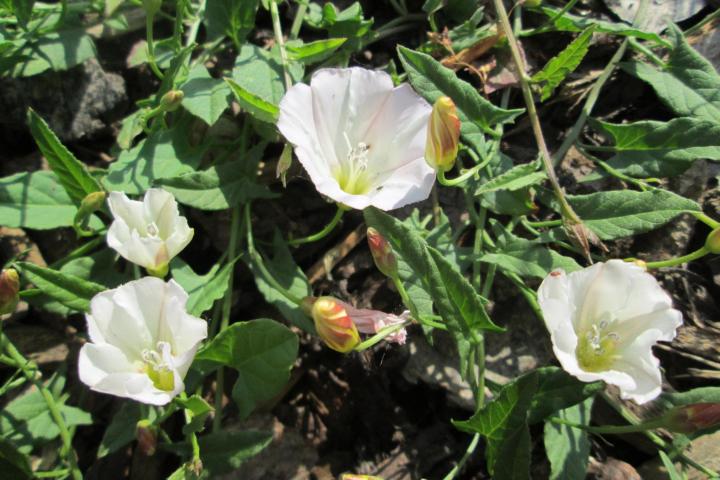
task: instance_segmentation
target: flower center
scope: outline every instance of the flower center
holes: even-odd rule
[[[615,331],[608,331],[608,321],[602,321],[598,324],[593,324],[590,329],[580,332],[578,339],[578,344],[576,350],[576,356],[579,366],[584,370],[590,372],[597,372],[609,370],[616,359],[616,352],[620,341],[620,337]]]
[[[174,373],[171,367],[163,358],[163,351],[170,351],[170,345],[166,342],[159,341],[156,346],[156,350],[147,349],[143,349],[141,353],[142,359],[144,364],[142,369],[152,381],[154,386],[160,390],[171,391],[174,389]]]
[[[153,237],[158,237],[159,235],[159,229],[156,224],[155,222],[150,222],[146,227],[146,231],[148,236]]]
[[[361,141],[353,148],[346,134],[345,139],[349,148],[349,152],[345,162],[342,162],[335,174],[335,176],[341,189],[347,193],[357,195],[361,195],[367,193],[370,189],[370,180],[367,173],[368,161],[368,153],[371,146]]]

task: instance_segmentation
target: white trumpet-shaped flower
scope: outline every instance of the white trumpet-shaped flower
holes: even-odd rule
[[[192,362],[201,341],[207,337],[207,325],[205,321],[188,314],[185,306],[189,295],[173,280],[166,282],[154,277],[145,277],[110,290],[99,293],[91,300],[90,313],[86,315],[89,336],[92,343],[86,343],[80,351],[78,363],[79,379],[93,390],[100,392],[133,399],[146,404],[163,405],[184,390],[183,380]]]
[[[675,336],[676,330],[682,323],[682,314],[673,308],[671,299],[654,278],[640,266],[620,260],[610,260],[567,275],[561,270],[552,272],[542,283],[538,292],[538,300],[552,341],[554,353],[565,370],[582,381],[589,382],[601,380],[619,387],[622,398],[644,403],[653,399],[661,393],[662,382],[658,359],[652,354],[652,346],[659,341],[671,341]]]
[[[186,218],[179,215],[177,202],[171,193],[161,189],[149,189],[145,194],[143,201],[131,201],[123,192],[110,192],[108,203],[114,220],[107,233],[107,243],[124,258],[147,269],[151,273],[162,277],[166,274],[169,261],[185,248],[192,239],[194,232],[189,226]]]
[[[320,193],[343,205],[358,209],[373,206],[383,210],[389,210],[426,199],[429,195],[435,179],[435,172],[424,160],[428,120],[432,107],[406,83],[394,88],[391,77],[387,73],[354,67],[343,69],[322,69],[315,72],[309,85],[297,84],[288,90],[280,103],[280,113],[277,125],[280,131],[295,148],[296,155]]]

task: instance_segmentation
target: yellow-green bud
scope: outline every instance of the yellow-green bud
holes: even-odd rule
[[[396,277],[398,265],[397,259],[393,252],[390,244],[384,236],[374,228],[371,227],[367,229],[367,238],[369,247],[375,263],[378,269],[385,275],[391,278]]]
[[[0,314],[7,314],[13,312],[19,300],[19,296],[18,294],[20,285],[17,271],[13,269],[4,269],[0,275]]]
[[[460,132],[461,125],[454,102],[448,97],[444,96],[437,99],[433,106],[428,125],[425,154],[426,162],[437,171],[447,172],[453,168],[458,152]]]
[[[166,93],[162,97],[160,102],[160,106],[163,111],[170,112],[177,110],[180,106],[182,101],[184,98],[184,92],[180,90],[171,90]]]
[[[705,248],[712,254],[720,254],[720,226],[711,232],[707,237],[705,244]]]
[[[360,341],[359,334],[357,328],[347,312],[342,302],[332,297],[325,296],[317,298],[312,304],[311,313],[318,334],[323,341],[332,349],[342,353],[347,353],[353,350]]]

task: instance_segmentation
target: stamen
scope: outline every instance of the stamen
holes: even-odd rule
[[[159,234],[159,230],[155,222],[152,222],[146,226],[146,230],[147,234],[151,237],[157,237]]]

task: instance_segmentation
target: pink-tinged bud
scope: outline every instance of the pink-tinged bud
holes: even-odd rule
[[[720,254],[720,227],[715,229],[707,236],[705,244],[705,248],[712,254]]]
[[[149,421],[145,419],[137,422],[136,429],[136,437],[140,451],[146,456],[153,456],[156,451],[157,443],[157,428]]]
[[[435,170],[446,172],[452,169],[457,157],[461,125],[454,102],[447,95],[437,99],[434,105],[429,119],[425,153],[426,162]]]
[[[662,417],[665,428],[675,432],[689,434],[701,430],[707,429],[720,424],[720,403],[697,403],[688,405],[677,407],[669,411]]]
[[[332,297],[324,296],[316,299],[312,305],[311,314],[318,334],[323,341],[332,349],[342,353],[347,353],[354,349],[360,341],[358,330],[346,310],[344,303]]]
[[[20,285],[17,271],[13,269],[4,269],[0,275],[0,314],[7,314],[13,312],[19,300],[18,294]]]
[[[341,480],[385,480],[381,477],[369,475],[365,475],[349,473],[346,473],[341,476]]]
[[[398,265],[397,259],[393,252],[390,244],[386,238],[375,229],[371,227],[367,229],[367,238],[369,247],[377,268],[385,275],[391,278],[396,277]]]

